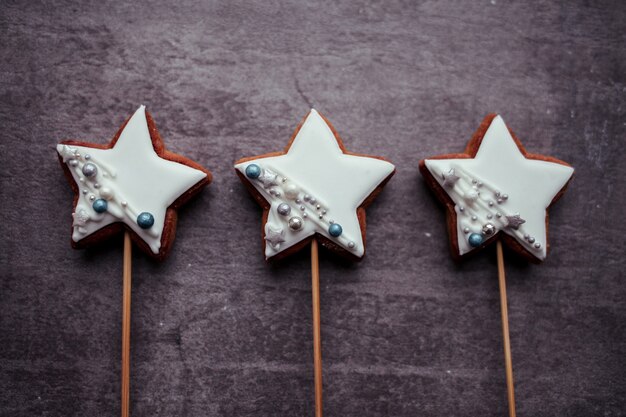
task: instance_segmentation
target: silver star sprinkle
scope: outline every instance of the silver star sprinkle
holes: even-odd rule
[[[73,158],[78,156],[75,150],[75,149],[72,148],[66,145],[62,145],[58,151],[61,156],[64,163]]]
[[[521,218],[519,214],[515,214],[517,215],[509,215],[505,216],[507,220],[507,227],[514,228],[512,229],[518,230],[520,225],[524,224],[526,222],[525,220]]]
[[[456,175],[454,169],[450,169],[447,174],[443,173],[441,174],[443,181],[443,186],[452,188],[460,178],[460,177]]]
[[[272,171],[268,169],[263,169],[262,173],[261,174],[258,178],[258,180],[262,183],[264,188],[268,188],[279,185],[278,184],[278,175]]]
[[[274,229],[269,225],[265,238],[266,241],[269,242],[272,247],[277,248],[281,245],[280,244],[286,242],[284,237],[285,233],[282,228],[278,229]]]
[[[90,218],[89,214],[85,209],[79,208],[74,214],[73,212],[74,225],[83,226],[90,220]]]

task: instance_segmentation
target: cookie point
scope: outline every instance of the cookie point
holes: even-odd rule
[[[493,118],[492,123],[496,122],[501,123],[506,125],[503,118],[499,113],[495,113],[495,117]]]

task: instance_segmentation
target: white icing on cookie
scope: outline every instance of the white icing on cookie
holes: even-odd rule
[[[74,229],[72,239],[77,242],[108,225],[117,222],[123,222],[135,232],[147,243],[154,254],[159,253],[167,208],[179,197],[196,184],[206,178],[206,173],[183,164],[163,159],[155,152],[149,132],[144,105],[141,106],[128,121],[114,147],[110,149],[101,149],[63,144],[57,145],[57,150],[67,165],[79,189],[79,198],[73,215],[74,221]],[[138,216],[142,213],[150,213],[154,219],[151,227],[143,228],[138,225]],[[105,211],[97,213],[96,208],[101,208],[106,205]],[[144,226],[149,225],[149,219],[144,219]]]
[[[267,259],[289,248],[315,233],[319,233],[359,257],[363,257],[364,251],[361,229],[357,216],[357,209],[363,202],[396,168],[390,163],[376,158],[348,155],[344,154],[329,126],[316,110],[312,109],[285,155],[250,160],[235,166],[271,205],[265,228],[265,254]]]
[[[459,254],[463,255],[476,248],[470,244],[470,235],[477,234],[485,240],[500,231],[512,236],[526,249],[540,260],[545,259],[547,252],[546,210],[554,198],[569,180],[573,173],[573,168],[557,163],[524,158],[501,117],[496,116],[486,132],[476,156],[470,159],[425,159],[426,167],[455,203]]]

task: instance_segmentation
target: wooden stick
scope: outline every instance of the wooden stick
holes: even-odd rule
[[[313,318],[313,333],[314,355],[315,400],[315,417],[322,417],[323,404],[322,401],[322,367],[321,344],[320,303],[319,280],[319,271],[318,244],[314,237],[311,246],[311,260],[312,282],[312,296]]]
[[[130,387],[130,329],[131,307],[131,277],[132,255],[132,246],[129,232],[125,232],[124,239],[123,272],[123,299],[122,322],[122,367],[121,396],[121,413],[122,417],[130,417],[130,395],[129,391]]]
[[[504,262],[502,244],[499,239],[497,242],[497,260],[501,310],[503,341],[505,361],[505,365],[507,389],[507,394],[509,410],[509,417],[516,417],[516,411],[514,393],[514,386],[511,349],[510,342],[508,313],[506,288]]]

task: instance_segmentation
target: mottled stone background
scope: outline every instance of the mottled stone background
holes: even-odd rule
[[[119,414],[122,238],[88,251],[74,251],[69,246],[72,193],[57,162],[54,144],[71,137],[105,144],[141,102],[151,111],[169,148],[196,160],[214,171],[215,182],[181,213],[175,249],[166,263],[156,264],[135,252],[132,315],[132,411],[134,416],[309,416],[314,414],[309,260],[307,251],[275,266],[264,263],[260,241],[261,213],[230,167],[237,158],[281,149],[311,105],[330,118],[350,150],[386,156],[398,165],[397,174],[368,213],[368,255],[362,263],[352,266],[322,251],[322,305],[325,405],[326,416],[502,416],[507,412],[494,248],[459,266],[450,260],[443,211],[424,185],[416,167],[419,158],[461,150],[486,113],[499,111],[531,152],[550,154],[571,163],[578,170],[566,196],[551,210],[550,235],[553,251],[543,266],[528,265],[507,255],[511,332],[519,416],[626,416],[626,285],[624,281],[626,86],[626,6],[625,2],[427,1],[309,1],[217,2],[190,0],[171,2],[47,2],[3,0],[0,6],[0,235],[0,415],[5,416],[111,416]]]

